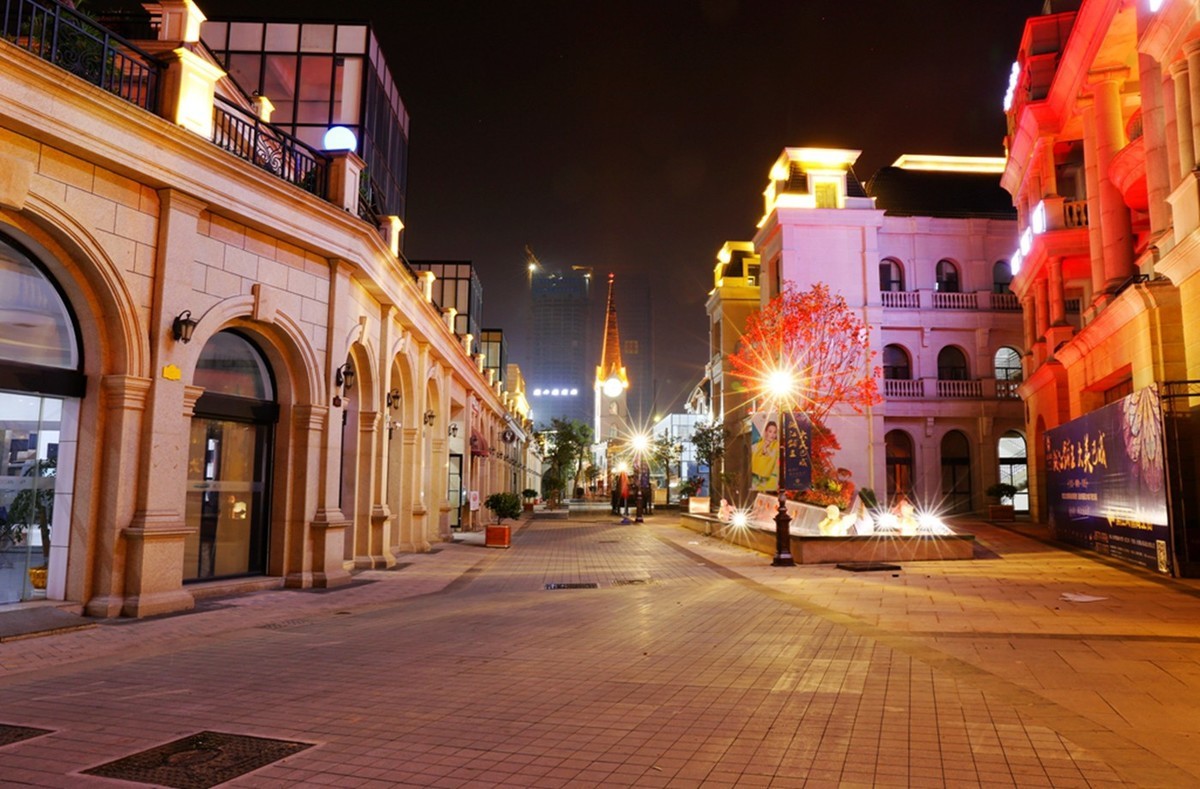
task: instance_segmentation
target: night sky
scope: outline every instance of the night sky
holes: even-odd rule
[[[398,0],[382,3],[293,0],[197,0],[207,16],[321,20],[368,20],[373,24],[411,117],[405,253],[411,259],[463,259],[475,262],[484,286],[483,324],[505,329],[512,361],[524,361],[527,298],[524,248],[528,244],[547,268],[590,265],[598,274],[648,271],[656,298],[658,402],[683,397],[701,377],[707,349],[704,303],[717,251],[726,240],[751,240],[761,214],[768,169],[785,146],[829,146],[863,150],[854,171],[864,181],[903,152],[1003,156],[1004,117],[1000,105],[1026,18],[1040,12],[1043,0],[476,0]]]

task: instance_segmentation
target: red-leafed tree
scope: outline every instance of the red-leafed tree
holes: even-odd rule
[[[793,395],[776,405],[783,410],[800,409],[807,414],[813,425],[813,488],[819,499],[821,490],[847,489],[846,471],[835,469],[832,456],[840,446],[824,421],[835,406],[847,406],[860,413],[867,407],[881,402],[877,382],[881,371],[870,364],[876,354],[869,347],[868,328],[839,295],[832,295],[827,285],[819,282],[806,292],[789,283],[778,296],[749,317],[737,350],[729,359],[732,373],[761,403],[779,395],[771,392],[771,377],[785,370],[794,380]]]

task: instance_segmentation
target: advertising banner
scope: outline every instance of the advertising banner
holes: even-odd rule
[[[811,457],[811,442],[812,424],[804,412],[794,411],[782,414],[782,487],[789,491],[805,491],[811,487],[812,474]]]
[[[779,416],[777,412],[767,411],[759,411],[751,414],[751,436],[750,440],[751,454],[751,491],[776,491],[779,487],[779,463],[780,459],[779,428]]]
[[[1171,572],[1170,545],[1164,462],[1163,419],[1157,388],[1148,387],[1045,433],[1048,506],[1054,533],[1060,539],[1165,573]]]

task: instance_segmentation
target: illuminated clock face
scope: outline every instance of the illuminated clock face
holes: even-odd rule
[[[615,398],[624,390],[621,382],[618,377],[612,376],[603,383],[602,390],[603,394],[610,398]]]

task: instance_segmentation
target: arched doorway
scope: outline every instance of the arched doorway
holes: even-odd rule
[[[51,549],[51,530],[55,527],[55,503],[67,505],[56,520],[64,529],[69,518],[70,499],[57,494],[59,445],[75,440],[77,404],[85,389],[78,325],[65,296],[34,255],[15,240],[0,233],[0,605],[44,596]],[[55,535],[58,545],[67,545],[66,535]],[[74,469],[63,468],[63,477],[70,477]]]
[[[914,455],[912,438],[906,433],[899,430],[893,430],[886,433],[885,438],[886,471],[887,481],[887,500],[890,505],[901,495],[910,500],[913,498],[913,482],[914,474],[913,459]]]
[[[1008,431],[999,438],[998,449],[999,482],[1013,485],[1017,490],[1013,502],[1014,511],[1028,512],[1029,505],[1027,451],[1025,439],[1016,431]]]
[[[943,438],[941,444],[941,490],[942,504],[946,512],[953,514],[969,512],[972,506],[971,464],[969,443],[965,434],[957,430],[951,430]]]
[[[248,337],[228,329],[213,336],[200,353],[193,383],[206,389],[194,406],[189,451],[186,523],[192,530],[185,540],[184,582],[266,573],[269,538],[269,513],[273,436],[278,414],[273,376],[264,355]]]

